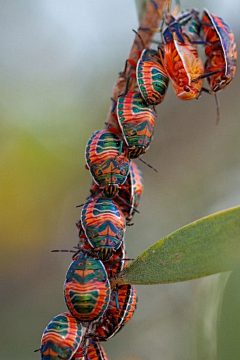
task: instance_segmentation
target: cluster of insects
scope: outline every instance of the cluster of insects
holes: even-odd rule
[[[162,42],[158,42],[158,50],[144,48],[144,44],[141,38],[143,51],[141,51],[138,63],[128,60],[135,70],[129,77],[136,77],[138,88],[135,92],[127,91],[128,84],[124,95],[118,99],[117,117],[119,125],[130,148],[135,145],[133,134],[133,127],[130,120],[137,112],[140,118],[140,106],[142,116],[148,119],[148,127],[147,132],[152,135],[154,124],[154,107],[164,100],[170,79],[178,99],[187,100],[198,99],[203,92],[215,95],[217,110],[217,123],[219,119],[219,107],[217,93],[225,88],[233,79],[236,69],[237,51],[233,33],[224,20],[204,9],[201,18],[197,9],[186,10],[178,13],[179,6],[171,13],[167,12],[161,26]],[[205,65],[198,54],[198,45],[204,45],[206,58]],[[205,77],[208,81],[209,89],[203,86]],[[155,31],[149,28],[140,28],[138,30]],[[150,138],[146,142],[142,147],[149,146]],[[156,2],[152,0],[151,3],[157,8]],[[149,111],[148,115],[143,111]],[[121,116],[123,110],[124,117]]]
[[[89,140],[86,147],[86,167],[90,172],[93,181],[90,191],[90,196],[82,207],[80,219],[77,225],[79,242],[66,275],[64,286],[64,296],[68,311],[55,316],[47,326],[42,336],[40,352],[42,360],[77,360],[107,360],[106,354],[100,343],[113,337],[131,318],[136,308],[137,296],[135,287],[131,284],[112,288],[110,279],[123,269],[129,260],[126,254],[124,237],[127,226],[132,225],[131,221],[138,207],[143,190],[143,180],[141,170],[133,160],[140,157],[149,148],[153,135],[155,119],[155,106],[163,101],[170,80],[179,99],[187,100],[200,97],[202,90],[214,94],[228,85],[234,76],[237,56],[233,33],[223,20],[204,9],[201,20],[197,10],[193,9],[177,14],[166,13],[162,33],[163,41],[158,50],[145,49],[141,52],[138,64],[130,63],[136,69],[127,80],[126,90],[119,96],[112,109],[112,115],[118,124],[118,128],[107,125],[106,129],[96,131]],[[207,58],[205,66],[198,55],[197,48],[199,44],[204,45]],[[128,89],[131,76],[136,76],[138,89],[133,91]],[[210,89],[203,88],[203,78],[207,78]],[[151,2],[156,8],[156,2]]]

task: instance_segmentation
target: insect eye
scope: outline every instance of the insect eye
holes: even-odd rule
[[[184,86],[184,91],[189,92],[190,92],[190,88],[188,86]]]

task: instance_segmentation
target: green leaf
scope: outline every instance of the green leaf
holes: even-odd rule
[[[199,278],[205,276],[233,269],[239,262],[240,258],[240,206],[239,206],[209,216],[196,221],[178,230],[159,241],[146,250],[123,270],[112,279],[112,286],[126,284],[152,284],[176,282]]]

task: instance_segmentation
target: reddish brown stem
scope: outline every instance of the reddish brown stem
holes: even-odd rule
[[[126,80],[130,74],[134,72],[135,68],[130,64],[133,62],[137,63],[139,56],[139,49],[143,50],[142,42],[144,43],[146,48],[148,48],[152,39],[154,35],[154,31],[146,30],[138,30],[139,34],[143,41],[140,41],[139,37],[140,36],[136,35],[128,58],[132,61],[130,62],[128,62],[126,68],[126,73],[120,73],[118,78],[113,88],[112,99],[115,101],[117,101],[119,95],[125,90],[126,84]],[[155,3],[158,7],[158,11],[150,0],[147,6],[146,9],[138,28],[159,29],[160,17],[167,4],[168,0],[155,0]],[[111,113],[112,104],[107,115],[106,123],[115,128],[119,128],[117,121],[113,117]],[[133,76],[129,88],[130,90],[134,89],[136,80]]]

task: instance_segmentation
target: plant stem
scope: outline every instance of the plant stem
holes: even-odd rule
[[[151,0],[149,1],[144,14],[140,23],[139,28],[146,28],[153,29],[153,31],[147,30],[138,30],[138,33],[141,37],[145,46],[144,47],[148,48],[155,33],[154,30],[159,28],[160,19],[163,11],[166,6],[168,0],[155,0],[155,3],[158,7],[158,11]],[[117,101],[119,95],[125,90],[126,84],[126,80],[130,74],[135,72],[135,67],[128,62],[127,64],[125,73],[120,73],[118,78],[113,88],[112,97],[113,101]],[[143,46],[141,41],[138,35],[136,35],[128,58],[137,63],[139,56],[139,50],[142,51],[143,50]],[[111,105],[107,116],[106,123],[115,128],[119,128],[117,121],[113,117],[111,113],[112,106]],[[135,84],[135,78],[133,78],[129,87],[130,91],[134,88]]]

